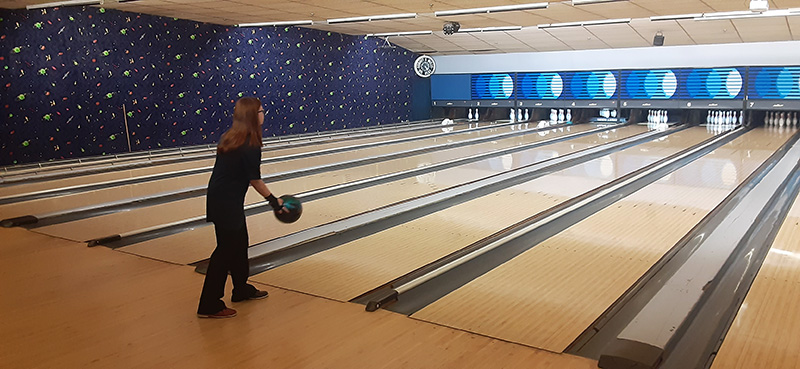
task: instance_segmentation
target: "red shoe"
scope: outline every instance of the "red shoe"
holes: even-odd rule
[[[230,308],[226,308],[214,314],[202,314],[198,313],[197,316],[201,318],[231,318],[236,316],[237,314],[236,310]]]

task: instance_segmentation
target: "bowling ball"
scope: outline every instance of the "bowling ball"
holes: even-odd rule
[[[280,222],[287,223],[292,223],[298,220],[302,213],[302,204],[300,200],[290,195],[284,195],[279,198],[283,200],[283,212],[280,213],[276,210],[274,213],[276,217]]]

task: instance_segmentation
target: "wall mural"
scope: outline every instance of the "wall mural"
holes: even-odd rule
[[[255,96],[261,99],[268,111],[265,121],[265,137],[384,124],[408,120],[411,113],[410,96],[414,60],[418,55],[401,48],[381,48],[383,40],[294,27],[245,28],[229,27],[92,7],[75,7],[30,11],[0,9],[0,44],[4,45],[0,59],[0,82],[4,87],[0,102],[0,146],[0,166],[56,159],[127,152],[126,119],[133,151],[199,144],[213,144],[230,124],[233,102],[241,96]]]

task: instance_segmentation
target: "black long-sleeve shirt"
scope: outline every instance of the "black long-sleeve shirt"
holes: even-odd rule
[[[225,228],[234,229],[241,227],[245,221],[244,206],[244,199],[251,180],[261,179],[260,171],[261,151],[260,147],[249,146],[245,144],[234,150],[224,153],[217,153],[213,170],[208,187],[206,206],[208,222],[213,222],[218,226]]]

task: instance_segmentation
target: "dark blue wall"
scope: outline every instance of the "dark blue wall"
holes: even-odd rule
[[[418,77],[412,72],[413,62],[417,55],[401,48],[378,48],[384,41],[302,28],[235,28],[91,7],[74,7],[36,11],[0,10],[0,70],[0,82],[4,87],[0,102],[0,165],[123,152],[128,151],[124,118],[126,114],[133,151],[216,142],[223,131],[229,126],[233,104],[239,96],[259,96],[269,110],[265,123],[265,137],[382,124],[412,119],[412,85]]]

